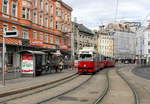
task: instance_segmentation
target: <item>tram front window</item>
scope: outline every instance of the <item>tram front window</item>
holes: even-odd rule
[[[93,61],[92,55],[90,54],[80,54],[79,60],[84,61]]]

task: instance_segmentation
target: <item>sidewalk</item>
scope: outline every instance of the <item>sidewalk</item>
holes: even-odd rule
[[[0,97],[2,97],[5,93],[5,95],[10,94],[16,93],[16,92],[20,91],[24,91],[30,89],[37,88],[39,86],[54,82],[61,79],[65,77],[67,77],[76,73],[76,70],[72,70],[68,69],[69,70],[64,70],[63,72],[50,74],[37,77],[33,78],[34,77],[21,77],[17,79],[7,80],[6,81],[6,85],[4,86],[3,87],[2,82],[1,80],[0,87]]]

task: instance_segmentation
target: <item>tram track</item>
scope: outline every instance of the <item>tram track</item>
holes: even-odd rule
[[[107,69],[106,76],[106,85],[104,86],[106,86],[99,98],[92,104],[99,104],[102,100],[107,94],[109,90],[110,84],[110,82],[108,74],[108,70]]]
[[[91,74],[90,77],[86,80],[77,86],[62,93],[58,95],[54,96],[50,98],[37,103],[38,104],[43,104],[49,101],[64,95],[69,93],[77,89],[88,82],[88,81],[92,79],[93,76]]]
[[[37,85],[39,86],[34,86],[30,88],[26,89],[23,91],[22,91],[8,95],[7,94],[7,93],[3,95],[0,99],[0,103],[5,104],[5,103],[10,101],[13,100],[19,99],[25,97],[26,97],[33,94],[39,93],[45,90],[51,89],[60,85],[64,84],[65,83],[69,83],[67,82],[71,81],[76,78],[80,76],[76,73],[75,74],[62,78],[58,80],[42,84]]]
[[[92,104],[100,104],[105,96],[107,95],[110,88],[110,79],[108,74],[109,72],[109,70],[107,70],[106,75],[106,85],[104,86],[106,86],[102,93],[103,94],[99,94],[101,95],[97,98],[99,99],[95,99],[97,100]],[[118,69],[122,68],[123,67],[118,67]]]
[[[132,92],[134,96],[134,104],[140,104],[140,99],[136,90],[132,84],[126,79],[124,75],[119,72],[119,70],[116,70],[116,73],[125,81],[132,91]]]
[[[140,101],[137,93],[134,87],[133,88],[133,84],[132,86],[125,77],[126,76],[124,76],[119,72],[119,68],[120,69],[123,67],[119,67],[115,69],[116,74],[125,82],[130,89],[133,95],[134,99],[134,104],[140,104]],[[109,90],[111,89],[111,84],[109,84],[113,82],[110,80],[110,77],[108,73],[110,72],[108,70],[106,74],[107,76],[107,81],[105,89],[104,89],[102,94],[101,92],[101,95],[99,97],[93,104],[99,104],[103,103],[101,104],[105,103],[104,104],[107,102],[104,103],[103,101],[104,97],[106,101],[106,99],[111,99],[107,96],[109,98],[106,98],[106,94],[107,95],[109,91],[110,94]]]
[[[93,78],[88,79],[80,85],[74,88],[69,90],[66,92],[51,99],[51,98],[45,101],[43,101],[37,104],[52,104],[50,103],[55,104],[74,104],[78,103],[85,104],[83,103],[93,104],[93,103],[96,98],[96,96],[99,96],[99,93],[104,93],[103,90],[104,87],[106,92],[107,88],[105,88],[105,83],[106,85],[107,87],[108,82],[104,80],[108,80],[108,76],[107,71],[109,71],[109,68],[108,70],[104,70],[100,72],[95,75],[91,76]],[[103,85],[96,85],[96,81],[98,83],[104,83]],[[99,87],[97,90],[96,88],[99,86]],[[98,79],[97,80],[97,81],[94,80]],[[94,87],[95,86],[97,87]]]
[[[73,81],[73,80],[77,80],[77,78],[84,77],[80,75],[76,75],[76,76],[61,83],[53,86],[49,88],[45,89],[32,93],[22,96],[10,99],[9,99],[6,101],[0,102],[0,103],[5,104],[14,104],[12,103],[19,104],[26,104],[26,101],[21,103],[19,102],[23,100],[19,100],[21,99],[25,99],[26,100],[30,97],[32,100],[32,96],[36,96],[41,94],[39,93],[49,92],[50,90],[50,93],[53,93],[53,90],[57,91],[58,92],[60,92],[55,89],[58,87],[59,89],[59,86],[64,86],[62,85],[67,84]],[[53,99],[62,95],[66,93],[70,93],[69,92],[76,89],[81,86],[89,80],[90,80],[92,76],[89,76],[88,79],[87,79],[78,86],[77,86],[72,89],[66,91],[62,93],[55,95],[57,94],[51,94],[54,95],[50,98],[44,99],[46,100],[41,100],[37,99],[37,101],[34,101],[30,104],[36,104],[34,103],[39,104],[40,104]]]

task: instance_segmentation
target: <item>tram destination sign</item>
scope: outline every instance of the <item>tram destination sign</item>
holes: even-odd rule
[[[5,31],[4,33],[4,37],[18,37],[18,31],[14,30],[16,31]]]

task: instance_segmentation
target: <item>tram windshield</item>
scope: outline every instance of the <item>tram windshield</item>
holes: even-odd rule
[[[80,54],[79,59],[79,60],[84,61],[93,61],[93,58],[91,54]]]

